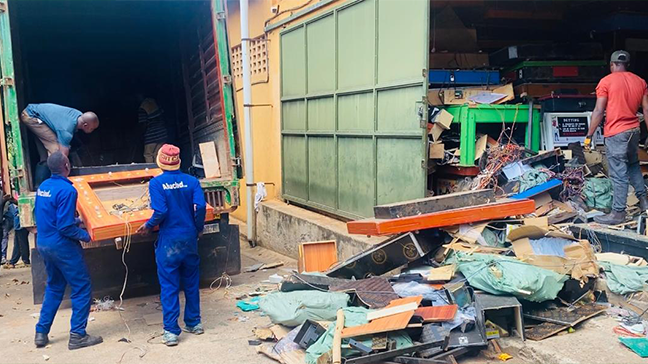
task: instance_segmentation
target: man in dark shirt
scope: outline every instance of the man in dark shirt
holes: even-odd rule
[[[155,100],[151,98],[146,98],[141,103],[138,112],[138,121],[146,125],[146,129],[144,137],[144,158],[146,163],[155,163],[158,151],[167,140],[167,131],[164,119],[164,110],[160,108]]]

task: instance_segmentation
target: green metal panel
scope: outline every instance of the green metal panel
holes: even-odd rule
[[[426,160],[426,108],[424,102],[427,85],[426,76],[428,37],[428,0],[353,0],[286,30],[281,35],[282,123],[282,158],[283,198],[345,217],[354,218],[373,216],[373,205],[421,197],[425,195],[427,173],[423,167]]]
[[[308,94],[315,94],[325,92],[332,92],[335,88],[335,47],[334,30],[335,24],[333,15],[329,15],[307,27],[307,44],[316,46],[307,47],[307,60]]]
[[[380,2],[378,13],[378,84],[400,83],[404,80],[414,80],[419,82],[423,68],[427,68],[427,64],[421,65],[422,60],[427,58],[428,48],[421,45],[427,43],[429,25],[428,20],[428,14],[429,0],[404,0],[394,1],[389,0]]]
[[[355,132],[359,131],[370,132],[374,129],[374,103],[373,92],[362,93],[338,96],[338,130],[342,132]]]
[[[313,99],[308,101],[308,130],[327,131],[335,131],[335,106],[333,97],[323,98]]]
[[[324,206],[335,206],[336,202],[336,187],[334,183],[330,183],[332,175],[334,177],[336,172],[335,159],[331,155],[331,151],[335,149],[335,142],[334,137],[309,137],[308,140],[308,174],[309,201]]]
[[[305,77],[306,73],[305,32],[304,28],[302,27],[290,32],[283,34],[281,38],[281,57],[282,67],[291,71],[281,73],[282,96],[288,97],[293,96],[300,96],[306,94],[306,81]]]
[[[367,163],[374,160],[374,150],[372,138],[363,138],[341,137],[339,140],[339,155],[344,157],[338,158],[339,180],[339,190],[338,194],[339,206],[339,210],[357,216],[370,216],[373,214],[374,198],[374,194],[376,183],[374,165],[373,163]]]
[[[285,130],[296,131],[306,131],[306,102],[303,100],[298,100],[294,101],[286,102],[282,104],[282,117],[283,127]]]
[[[283,189],[285,194],[301,199],[307,199],[307,185],[308,181],[307,162],[307,154],[306,139],[298,136],[285,136],[282,141],[283,143],[283,179],[284,177]]]
[[[374,84],[375,74],[375,0],[366,0],[337,11],[337,33],[343,36],[338,37],[337,50],[338,74],[338,90],[355,89],[361,87],[371,88]]]

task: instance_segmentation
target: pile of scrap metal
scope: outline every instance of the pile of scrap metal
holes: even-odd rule
[[[303,243],[300,247],[299,271],[283,279],[279,291],[265,295],[259,301],[259,307],[283,333],[276,343],[259,346],[259,351],[284,363],[372,363],[376,362],[421,363],[455,362],[460,355],[480,353],[504,360],[509,357],[494,340],[505,337],[509,340],[540,340],[574,329],[581,323],[617,305],[632,315],[618,335],[640,326],[648,310],[648,301],[640,293],[628,300],[626,295],[646,290],[648,266],[640,253],[635,257],[609,252],[609,241],[601,242],[584,224],[564,223],[578,218],[584,223],[590,218],[576,201],[577,192],[588,188],[576,185],[584,181],[567,164],[563,169],[535,168],[537,182],[529,188],[520,188],[503,198],[501,190],[490,184],[486,188],[378,206],[374,208],[374,218],[347,222],[348,233],[388,237],[384,242],[331,266],[338,259],[336,242]],[[527,165],[562,159],[561,153],[557,150],[535,156]],[[511,178],[504,185],[525,184],[526,179]],[[632,245],[639,251],[641,243]],[[627,247],[632,239],[625,237]]]

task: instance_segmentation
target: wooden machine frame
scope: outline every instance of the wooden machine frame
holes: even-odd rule
[[[132,234],[152,216],[154,210],[148,209],[132,212],[127,212],[120,216],[110,214],[103,205],[102,201],[93,190],[93,186],[104,185],[111,183],[119,183],[148,180],[162,173],[161,169],[147,169],[143,170],[116,172],[69,177],[78,192],[77,209],[93,241],[107,240]],[[215,219],[214,208],[208,204],[205,220],[210,221]]]

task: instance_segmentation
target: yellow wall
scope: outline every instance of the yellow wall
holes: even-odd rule
[[[252,107],[253,140],[254,146],[254,176],[255,182],[265,182],[268,195],[268,199],[279,199],[281,195],[281,152],[280,79],[280,47],[279,34],[283,28],[279,28],[267,33],[268,71],[267,83],[266,77],[252,76],[252,104],[269,104],[273,106]],[[305,7],[315,5],[317,0],[249,0],[249,37],[254,38],[263,35],[266,21],[275,16],[271,11],[271,6],[279,6],[279,12],[292,9],[272,19],[271,24],[288,17]],[[227,19],[229,41],[231,48],[241,44],[239,1],[227,1]],[[236,90],[236,108],[241,144],[240,151],[244,154],[244,127],[243,112],[242,79],[235,78],[234,83]],[[240,198],[241,206],[232,214],[238,219],[246,221],[246,206],[247,202],[245,188],[246,179],[241,180]],[[292,22],[296,23],[329,9],[339,4],[341,0],[332,3]],[[243,154],[243,163],[247,163],[247,159]]]

